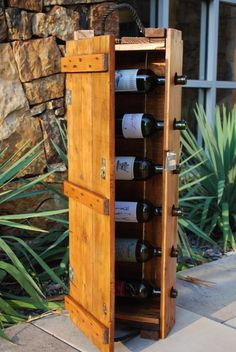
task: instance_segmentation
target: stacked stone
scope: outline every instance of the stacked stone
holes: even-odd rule
[[[44,155],[39,159],[33,162],[26,170],[22,171],[21,176],[28,175],[32,176],[42,174],[49,168],[57,166],[60,161],[51,141],[52,139],[59,147],[61,142],[57,119],[65,119],[65,77],[60,71],[60,59],[65,53],[65,41],[73,39],[74,32],[83,29],[94,29],[95,34],[101,34],[101,24],[104,13],[113,6],[116,2],[96,0],[0,0],[0,151],[7,147],[4,158],[9,157],[27,141],[33,146],[44,139]],[[113,13],[108,20],[106,26],[106,32],[117,34],[119,26],[117,13]]]

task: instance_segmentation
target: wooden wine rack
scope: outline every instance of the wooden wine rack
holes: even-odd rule
[[[181,119],[181,87],[174,84],[175,73],[182,74],[182,41],[181,32],[172,29],[162,30],[163,37],[155,40],[146,37],[144,43],[122,44],[116,45],[113,36],[103,36],[67,42],[66,49],[67,56],[62,59],[62,72],[66,72],[68,131],[68,148],[69,174],[64,186],[65,194],[69,197],[70,255],[70,294],[65,298],[66,306],[72,320],[84,334],[88,336],[102,352],[114,351],[114,326],[116,320],[139,328],[142,336],[156,339],[166,337],[174,324],[176,300],[171,297],[171,290],[175,288],[176,274],[176,258],[171,257],[171,250],[177,246],[177,218],[172,215],[172,207],[178,205],[178,175],[172,171],[168,160],[169,152],[175,153],[178,165],[179,141],[179,132],[173,129],[174,119]],[[158,132],[149,138],[137,140],[115,139],[115,113],[147,112],[154,115],[156,119],[164,120],[164,130]],[[115,94],[114,87],[115,68],[149,68],[159,75],[165,75],[166,81],[165,86],[156,88],[148,94],[128,93]],[[156,163],[163,164],[164,172],[144,182],[136,181],[115,181],[115,155],[147,157]],[[115,234],[123,237],[145,239],[154,245],[162,248],[162,256],[141,264],[125,263],[115,264]],[[115,223],[114,211],[115,199],[132,201],[146,199],[150,201],[156,206],[162,206],[162,215],[145,224]],[[127,304],[117,301],[115,306],[115,277],[119,279],[145,279],[161,289],[161,297],[136,301]]]

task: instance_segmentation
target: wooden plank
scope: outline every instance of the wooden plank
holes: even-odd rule
[[[139,300],[135,301],[117,299],[115,316],[117,320],[121,320],[126,321],[145,324],[151,324],[156,327],[153,328],[158,330],[160,321],[159,299],[150,299],[143,302]]]
[[[160,340],[159,339],[160,333],[159,331],[147,330],[141,330],[140,333],[140,337],[144,339]]]
[[[162,251],[161,272],[162,270],[161,287],[162,292],[161,299],[161,338],[166,337],[168,333],[174,325],[175,321],[176,299],[170,297],[171,288],[175,287],[176,277],[176,258],[171,257],[171,249],[173,245],[176,249],[177,243],[177,218],[172,216],[172,205],[178,206],[178,176],[172,172],[163,171],[163,199],[162,204],[163,208],[162,247]],[[174,151],[177,155],[177,162],[178,164],[179,144],[179,138],[180,132],[173,129],[173,123],[175,118],[180,120],[181,116],[181,86],[174,85],[174,79],[175,73],[182,74],[182,68],[183,46],[181,32],[177,30],[169,29],[167,31],[166,58],[166,64],[165,104],[164,117],[165,122],[164,135],[164,147],[163,164],[165,161],[167,151]]]
[[[94,30],[76,30],[78,31],[74,31],[74,40],[79,40],[81,39],[94,37]]]
[[[161,46],[162,44],[164,48],[166,44],[166,40],[165,39],[157,38],[148,38],[150,43],[157,43]]]
[[[108,67],[108,58],[107,54],[90,54],[88,55],[81,55],[66,57],[61,58],[61,72],[75,72],[73,73],[80,72],[100,72],[107,71]]]
[[[137,44],[116,44],[115,46],[115,50],[118,51],[142,51],[159,50],[165,50],[165,48],[163,44],[163,41],[159,42],[161,43],[155,43]]]
[[[145,29],[144,33],[145,37],[154,38],[158,38],[167,36],[166,35],[166,29],[164,28],[145,28]]]
[[[90,208],[100,213],[105,215],[109,215],[109,201],[107,198],[103,197],[96,193],[88,190],[83,187],[78,186],[71,183],[65,180],[64,185],[64,194],[76,200]]]
[[[68,174],[68,181],[109,200],[109,215],[103,215],[71,198],[69,199],[70,245],[70,264],[74,270],[74,278],[70,285],[70,294],[77,303],[96,318],[100,323],[109,329],[109,343],[102,347],[102,352],[112,352],[114,348],[114,279],[115,271],[114,266],[115,238],[114,207],[115,197],[114,193],[115,181],[114,159],[115,155],[114,144],[114,74],[115,70],[114,63],[114,38],[110,36],[102,36],[75,41],[70,41],[66,43],[68,57],[82,55],[105,54],[109,56],[108,71],[78,74],[67,74],[67,89],[72,91],[72,104],[67,106],[68,124],[68,159],[69,163]],[[91,335],[88,326],[83,325],[78,319],[77,325],[85,335],[89,336],[96,345],[100,344],[95,335]],[[106,178],[101,177],[101,166],[102,160],[106,160]]]
[[[78,325],[84,330],[88,331],[88,332],[87,336],[92,340],[96,339],[97,343],[97,346],[101,349],[99,350],[104,351],[104,345],[107,345],[109,341],[109,329],[98,321],[90,312],[86,310],[81,306],[70,296],[66,296],[65,299],[65,305],[66,309],[70,312],[70,317],[74,323],[78,326]]]
[[[123,312],[118,312],[115,314],[115,318],[118,320],[128,321],[145,323],[150,324],[159,324],[159,319],[154,317],[149,317],[144,315],[140,315],[137,313],[135,314]]]
[[[150,62],[149,64],[149,68],[158,75],[161,76],[165,76],[165,63],[161,62]],[[164,101],[163,102],[164,104]]]
[[[149,43],[149,39],[144,37],[122,37],[121,40],[121,44],[138,44]]]

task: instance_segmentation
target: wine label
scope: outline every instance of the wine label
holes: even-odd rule
[[[129,91],[137,91],[137,80],[136,80],[138,69],[130,69],[126,70],[116,70],[115,73],[115,90],[116,92]]]
[[[122,157],[116,157],[115,164],[116,179],[119,180],[133,180],[134,178],[134,167],[135,157],[124,157],[120,156]]]
[[[115,204],[115,221],[118,222],[137,222],[137,202],[126,202],[116,201]]]
[[[139,138],[143,138],[142,129],[142,121],[143,113],[137,113],[135,114],[127,114],[123,115],[122,124],[122,131],[124,138],[128,138],[132,139]]]
[[[126,285],[125,281],[117,280],[115,282],[115,295],[118,296],[125,296],[125,289]]]
[[[117,239],[116,242],[116,261],[121,262],[136,262],[136,253],[137,239]]]

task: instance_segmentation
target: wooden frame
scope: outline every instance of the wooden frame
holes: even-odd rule
[[[175,299],[170,296],[175,284],[176,258],[171,257],[171,250],[177,246],[177,219],[172,214],[172,207],[178,205],[178,176],[167,168],[167,152],[174,152],[178,164],[179,140],[179,132],[173,129],[174,119],[181,119],[181,87],[174,85],[175,73],[182,74],[182,43],[181,32],[171,29],[158,31],[163,34],[161,46],[152,43],[150,36],[153,32],[150,28],[147,32],[148,43],[133,43],[114,45],[114,38],[110,36],[96,37],[67,42],[66,50],[67,56],[62,61],[62,70],[67,73],[66,85],[68,100],[67,112],[68,120],[68,148],[69,170],[68,181],[65,182],[65,193],[69,198],[70,244],[70,294],[66,298],[66,307],[73,321],[97,346],[103,352],[112,352],[114,348],[114,320],[140,328],[142,337],[165,338],[175,322]],[[133,112],[142,111],[152,113],[158,120],[164,120],[164,130],[144,140],[115,140],[114,122],[115,112]],[[114,88],[115,68],[151,68],[156,74],[165,75],[166,84],[145,95],[130,94],[120,93],[115,95]],[[162,256],[143,264],[115,264],[115,233],[120,235],[144,239],[162,248]],[[116,155],[134,155],[148,158],[157,163],[163,163],[164,173],[144,182],[132,181],[115,181],[114,163]],[[145,224],[115,223],[114,213],[115,199],[133,200],[133,197],[150,200],[157,206],[162,206],[162,215]],[[161,299],[152,299],[141,302],[128,303],[116,301],[114,289],[115,277],[122,277],[124,271],[127,278],[146,279],[161,288]],[[85,63],[81,66],[81,56]]]

